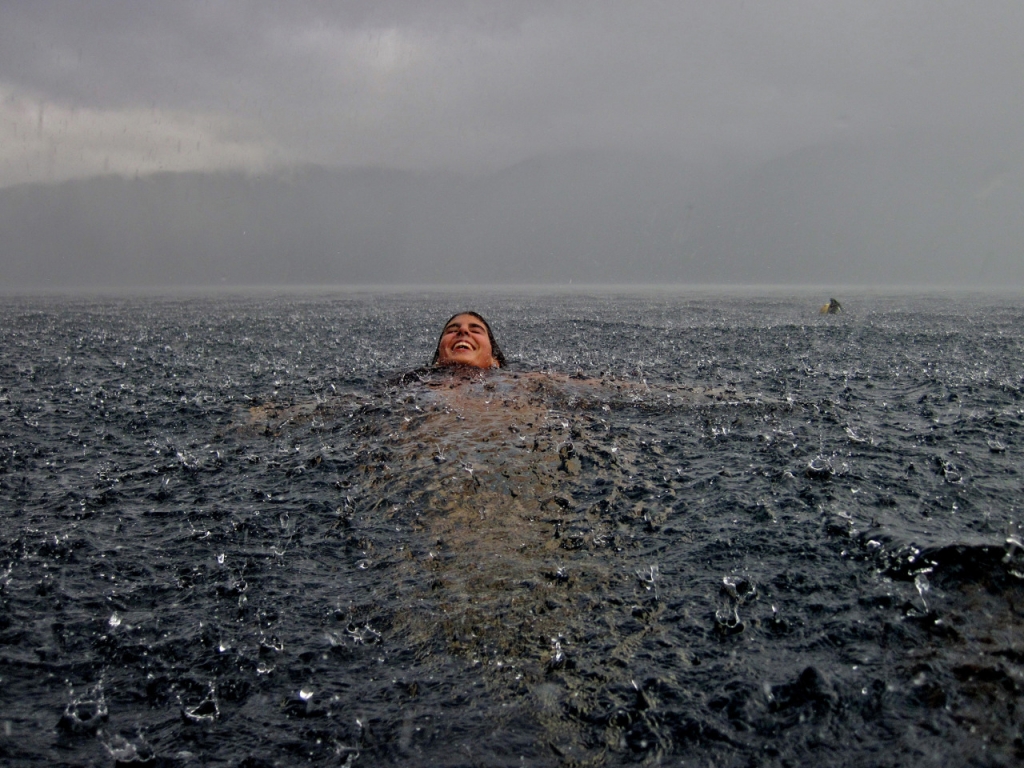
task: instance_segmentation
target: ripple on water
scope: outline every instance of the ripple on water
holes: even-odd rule
[[[0,535],[0,749],[13,764],[96,763],[520,764],[668,762],[862,764],[1013,763],[1020,760],[1022,553],[1019,534],[1020,309],[997,302],[843,298],[849,314],[822,320],[797,300],[657,297],[493,297],[489,310],[509,356],[585,376],[539,375],[520,369],[467,380],[422,374],[403,384],[378,372],[403,370],[433,345],[439,299],[387,296],[318,299],[6,303],[0,310],[0,481],[4,522]]]

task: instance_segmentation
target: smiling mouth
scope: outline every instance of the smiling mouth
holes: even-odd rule
[[[472,351],[472,347],[466,342],[458,342],[452,347],[453,351],[462,349],[465,350]]]

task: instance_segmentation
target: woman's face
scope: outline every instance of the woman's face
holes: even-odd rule
[[[494,358],[487,328],[479,318],[468,314],[460,314],[451,319],[444,329],[439,344],[438,365],[460,364],[482,368],[497,367],[497,362]]]

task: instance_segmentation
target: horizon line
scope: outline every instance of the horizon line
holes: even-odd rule
[[[1024,285],[881,284],[777,284],[717,283],[570,283],[491,283],[456,285],[440,283],[406,284],[373,283],[359,284],[231,284],[227,285],[193,284],[155,286],[16,286],[0,288],[0,296],[4,299],[77,296],[84,297],[180,297],[230,295],[325,295],[429,293],[456,294],[469,292],[538,294],[543,295],[595,293],[604,295],[619,294],[706,294],[719,295],[738,293],[745,295],[814,294],[838,293],[879,295],[984,293],[1001,295],[1024,293]]]

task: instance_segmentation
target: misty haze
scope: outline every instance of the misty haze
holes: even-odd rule
[[[20,185],[0,191],[0,222],[6,266],[6,287],[45,287],[405,284],[687,284],[1004,286],[1024,281],[1024,174],[1016,159],[963,151],[962,145],[920,147],[909,140],[814,146],[720,179],[668,157],[599,153],[539,157],[480,177],[374,168],[337,170],[306,166],[285,174],[161,173],[130,180],[109,176],[50,185]]]
[[[4,290],[215,287],[246,285],[707,284],[1007,287],[1024,285],[1024,135],[1022,10],[1000,1],[938,12],[927,4],[847,2],[825,10],[798,2],[659,5],[569,2],[552,6],[480,4],[387,2],[364,8],[295,3],[287,13],[273,4],[180,5],[159,15],[113,0],[82,7],[43,2],[0,6],[0,253]]]

